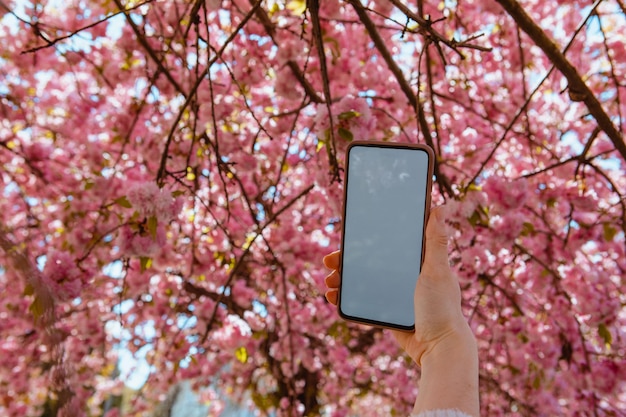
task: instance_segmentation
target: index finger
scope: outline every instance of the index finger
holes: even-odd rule
[[[338,250],[327,255],[323,258],[323,262],[325,266],[329,269],[333,270],[337,270],[339,267],[340,257],[340,253],[342,253]]]

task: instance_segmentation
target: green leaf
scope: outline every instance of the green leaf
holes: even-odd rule
[[[37,296],[36,295],[32,303],[29,308],[29,310],[36,320],[37,320],[42,317],[45,311],[45,306],[41,297]]]
[[[34,287],[31,285],[33,284],[27,283],[25,287],[23,293],[24,296],[34,295]]]
[[[534,225],[532,223],[528,222],[524,222],[523,225],[521,233],[522,236],[534,235],[535,231]]]
[[[132,205],[128,200],[126,196],[122,196],[114,201],[114,203],[126,208],[132,208]]]
[[[176,190],[171,193],[174,198],[178,197],[185,194],[185,191],[183,190]]]
[[[617,229],[613,227],[608,223],[604,223],[603,225],[604,239],[608,242],[614,241],[613,240],[617,233]]]
[[[140,257],[141,271],[141,272],[145,272],[147,269],[151,267],[152,263],[152,259],[149,257]]]
[[[467,192],[472,191],[480,191],[482,190],[482,186],[478,185],[474,183],[470,183],[466,190]]]
[[[341,114],[338,115],[338,119],[341,120],[349,120],[360,116],[361,115],[359,112],[352,110],[341,113]]]
[[[157,230],[158,222],[156,216],[150,216],[147,221],[147,228],[153,240],[156,240],[157,234]]]
[[[515,375],[519,375],[521,372],[521,370],[511,365],[507,365],[506,368],[508,368],[514,376]]]
[[[603,340],[607,349],[611,347],[612,341],[612,336],[610,331],[604,323],[601,323],[598,327],[598,332],[600,336]]]
[[[194,181],[196,178],[196,176],[193,168],[191,167],[187,167],[187,172],[186,179],[190,181]]]
[[[341,57],[341,47],[339,41],[333,37],[329,36],[324,36],[323,38],[323,42],[325,46],[327,46],[330,50],[331,54],[333,58],[332,62],[334,62],[339,58]]]
[[[305,13],[307,7],[306,2],[305,0],[293,0],[288,3],[287,2],[286,8],[291,11],[294,15],[301,15]]]
[[[352,141],[353,139],[353,134],[349,130],[340,127],[338,130],[338,133],[340,137],[347,141]]]
[[[240,362],[245,364],[247,362],[248,358],[248,353],[246,348],[242,346],[242,347],[237,348],[235,352],[235,356]]]
[[[89,180],[85,183],[84,188],[84,190],[89,190],[94,187],[95,183]]]
[[[468,219],[469,223],[474,227],[481,225],[485,226],[485,222],[483,219],[480,211],[476,209]]]

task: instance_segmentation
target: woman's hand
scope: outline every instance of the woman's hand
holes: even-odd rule
[[[391,331],[399,344],[417,363],[421,364],[421,356],[430,351],[438,344],[447,339],[460,333],[466,334],[468,326],[461,310],[461,294],[457,278],[452,272],[449,266],[447,245],[448,239],[446,232],[441,208],[435,208],[431,212],[426,231],[426,240],[425,257],[420,275],[418,279],[414,294],[415,316],[415,332]],[[338,301],[340,250],[327,255],[324,259],[325,266],[333,271],[326,278],[326,284],[328,288],[326,295],[327,300],[336,305]]]
[[[455,409],[477,417],[479,412],[478,387],[478,365],[477,348],[473,334],[461,310],[461,293],[457,277],[450,269],[447,245],[448,241],[441,207],[432,209],[426,230],[425,249],[425,256],[421,272],[418,278],[414,294],[415,329],[413,333],[391,330],[399,345],[422,367],[419,395],[415,404],[414,412],[441,409]],[[323,261],[326,267],[332,270],[325,281],[328,288],[326,295],[327,300],[336,305],[338,300],[340,251],[336,251],[326,256]]]

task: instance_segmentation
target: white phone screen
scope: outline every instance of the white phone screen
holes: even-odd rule
[[[426,204],[429,204],[429,155],[424,149],[365,146],[351,146],[348,157],[348,162],[341,272],[340,313],[346,318],[367,323],[409,329],[414,328],[414,315],[413,294],[421,266]]]

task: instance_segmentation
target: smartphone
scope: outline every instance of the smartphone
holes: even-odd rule
[[[414,330],[414,290],[421,268],[424,252],[425,227],[429,213],[433,172],[434,154],[431,148],[425,145],[404,144],[383,142],[351,142],[346,155],[346,172],[344,188],[344,205],[340,271],[341,279],[338,304],[340,316],[347,320],[377,326],[409,331]]]

